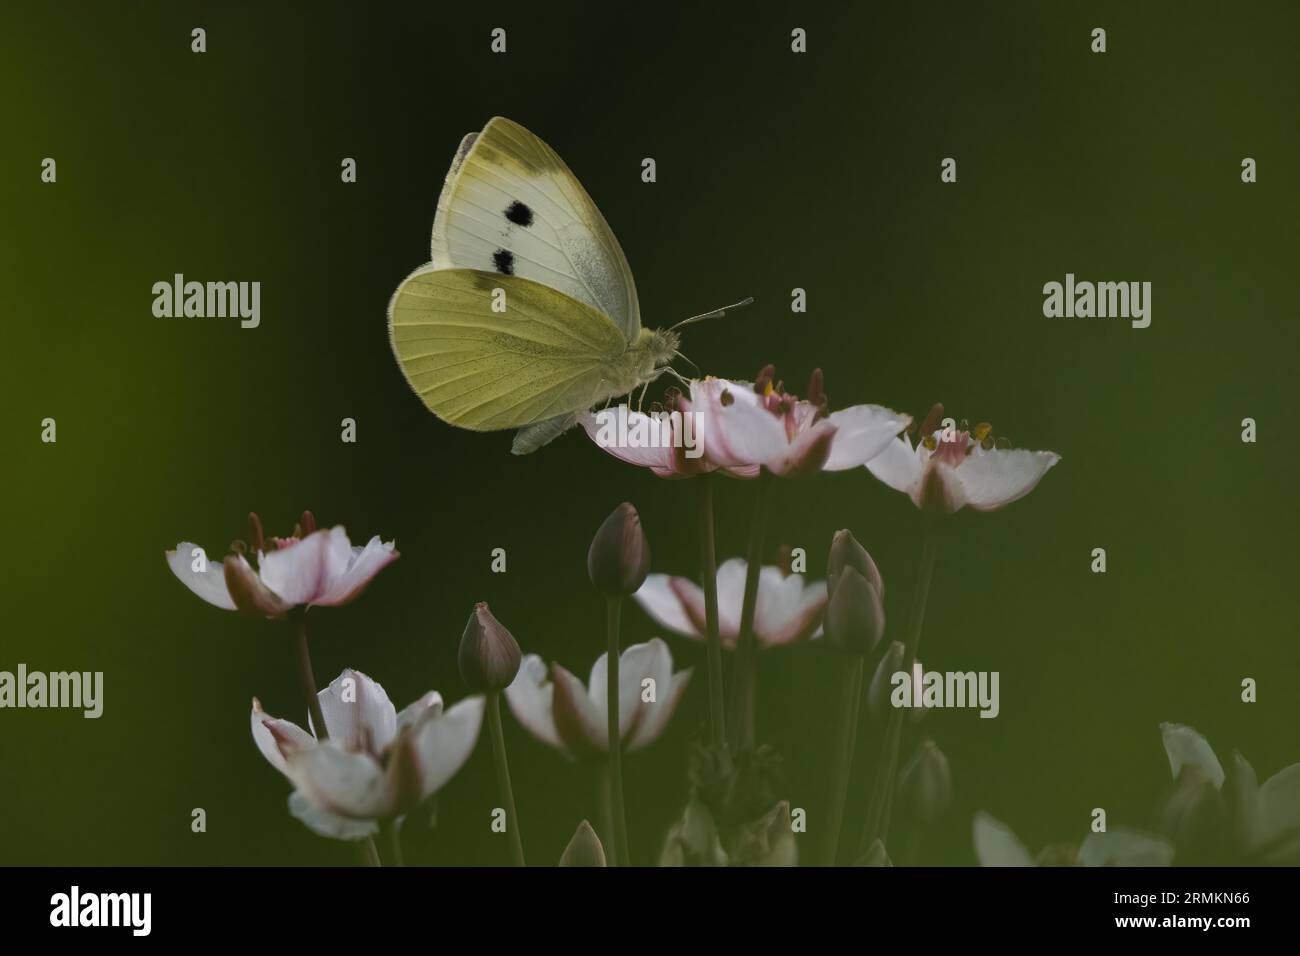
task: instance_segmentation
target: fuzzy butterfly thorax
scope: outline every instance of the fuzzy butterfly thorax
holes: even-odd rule
[[[610,397],[617,397],[655,380],[662,373],[676,353],[680,342],[679,334],[670,330],[651,330],[643,328],[619,361],[624,374],[618,381],[610,383],[614,390]]]

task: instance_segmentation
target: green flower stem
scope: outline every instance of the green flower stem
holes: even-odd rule
[[[328,739],[328,731],[319,700],[308,644],[305,614],[305,608],[296,608],[288,613],[294,629],[295,638],[297,667],[301,691],[304,695],[317,739],[321,741]]]
[[[611,790],[608,760],[598,763],[596,771],[597,833],[602,842],[602,847],[613,847],[613,815],[610,794]],[[616,861],[607,858],[607,865],[616,865]]]
[[[381,867],[382,864],[373,838],[367,837],[365,840],[357,842],[357,846],[358,854],[361,866],[370,867]]]
[[[526,865],[507,759],[500,709],[500,691],[493,691],[487,694],[486,709],[499,788],[506,813],[506,821],[514,866],[522,867]]]
[[[772,476],[766,469],[762,469],[757,480],[756,499],[748,549],[746,578],[737,648],[733,690],[732,732],[736,751],[751,748],[754,744],[755,736],[754,717],[757,658],[758,654],[753,625],[757,601],[765,532],[771,494]]]
[[[617,866],[628,866],[630,857],[626,824],[621,766],[621,742],[619,708],[619,652],[622,597],[610,597],[607,602],[607,632],[608,644],[607,667],[608,755],[609,788],[613,826],[613,843],[611,856]]]
[[[726,749],[725,707],[717,589],[717,569],[713,499],[713,478],[705,473],[695,480],[700,496],[699,526],[700,562],[705,606],[710,713],[711,742],[715,750],[721,752]]]
[[[387,833],[391,857],[391,865],[397,867],[405,867],[401,835],[403,817],[397,817],[384,823],[382,827]]]
[[[843,669],[841,675],[841,696],[837,717],[836,748],[832,755],[831,788],[831,802],[824,865],[834,866],[838,857],[838,848],[856,744],[865,666],[865,658],[854,654],[852,659]]]
[[[868,807],[867,819],[859,851],[863,856],[878,837],[884,844],[888,831],[889,808],[895,783],[902,726],[906,708],[891,708],[889,714],[879,761]],[[910,676],[917,656],[931,581],[937,552],[937,534],[932,519],[927,519],[922,534],[922,551],[917,579],[914,590],[909,629],[905,640],[902,671]]]

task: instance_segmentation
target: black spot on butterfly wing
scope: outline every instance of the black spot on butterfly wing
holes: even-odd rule
[[[495,270],[499,273],[505,275],[513,275],[515,258],[513,253],[504,249],[498,249],[493,255],[493,259]]]
[[[524,227],[530,227],[534,221],[534,214],[531,208],[523,202],[516,200],[504,211],[505,218],[515,224]]]

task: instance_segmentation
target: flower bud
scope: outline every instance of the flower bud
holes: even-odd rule
[[[722,847],[720,837],[711,812],[703,802],[693,796],[687,804],[679,821],[673,824],[667,835],[659,863],[660,867],[705,866],[728,866],[727,855]]]
[[[884,590],[883,581],[876,565],[870,555],[846,528],[836,532],[833,538],[828,560],[827,575],[828,594],[833,594],[840,574],[845,567],[855,568],[875,589],[883,601]]]
[[[905,645],[900,641],[895,640],[886,649],[868,686],[867,699],[869,713],[878,718],[888,714],[891,709],[891,698],[893,687],[893,675],[902,671],[905,654]]]
[[[824,623],[827,639],[831,647],[841,651],[861,655],[867,655],[881,639],[885,628],[884,609],[878,592],[855,567],[845,567],[839,574],[835,589],[828,601]]]
[[[596,589],[611,597],[623,597],[635,593],[645,580],[650,568],[650,552],[636,509],[626,501],[611,513],[594,536],[588,555],[589,576]]]
[[[921,742],[916,752],[900,774],[898,789],[899,806],[921,823],[931,823],[944,813],[951,804],[952,796],[951,772],[947,758],[934,742],[927,738]]]
[[[459,669],[463,679],[473,692],[487,693],[503,690],[514,681],[521,663],[521,650],[514,637],[493,615],[485,602],[479,602],[471,613],[462,637],[458,654]]]
[[[596,833],[588,821],[584,819],[579,825],[574,835],[563,853],[558,865],[562,867],[607,867],[607,862],[603,847]]]
[[[929,712],[924,703],[924,668],[919,660],[913,662],[911,684],[904,692],[894,678],[902,672],[905,653],[904,644],[895,640],[883,655],[868,687],[867,700],[869,711],[875,717],[884,717],[894,708],[894,694],[899,693],[903,702],[898,709],[905,709],[907,719],[914,723],[918,722]]]

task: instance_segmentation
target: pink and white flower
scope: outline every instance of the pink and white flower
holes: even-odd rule
[[[965,506],[980,511],[996,510],[1028,494],[1061,458],[1054,452],[1001,448],[992,443],[988,425],[977,426],[974,432],[953,428],[931,429],[938,417],[933,410],[921,432],[922,438],[914,446],[910,436],[902,435],[891,441],[881,453],[866,463],[868,470],[885,484],[908,495],[918,508],[951,514]],[[935,406],[941,416],[943,407]]]
[[[774,373],[769,365],[754,384],[711,378],[692,384],[692,403],[701,413],[700,429],[705,458],[717,467],[730,471],[766,469],[773,474],[790,477],[810,475],[820,471],[839,471],[861,466],[876,457],[912,420],[907,416],[878,405],[858,405],[828,413],[820,369],[815,371],[810,382],[808,399],[800,399],[772,381]]]
[[[773,383],[770,365],[755,383],[711,378],[691,381],[689,397],[671,388],[664,412],[625,412],[630,431],[660,434],[664,440],[639,447],[628,447],[601,440],[603,419],[591,412],[579,419],[591,439],[615,457],[650,470],[659,477],[680,478],[716,471],[737,478],[755,478],[763,467],[776,474],[791,476],[850,469],[869,461],[910,423],[910,418],[877,405],[860,405],[828,413],[820,369],[813,373],[807,400],[787,393]],[[692,458],[686,450],[698,446],[704,454]],[[652,428],[651,415],[666,416]]]
[[[523,658],[517,678],[505,691],[506,699],[517,720],[538,740],[573,758],[601,758],[608,752],[607,654],[602,654],[593,665],[587,686],[558,663],[548,668],[540,656],[531,653]],[[690,680],[691,669],[674,673],[671,652],[663,641],[657,638],[627,647],[619,656],[619,724],[623,752],[632,752],[649,745],[664,732]],[[645,700],[653,687],[653,700]]]
[[[441,695],[432,690],[398,713],[381,685],[359,672],[347,668],[318,695],[329,738],[318,742],[309,718],[308,731],[287,720],[268,716],[254,697],[251,720],[252,736],[262,755],[296,787],[288,802],[291,813],[320,835],[345,840],[362,839],[378,831],[380,821],[408,812],[445,785],[462,767],[474,749],[482,723],[485,701],[482,696],[468,697],[445,711]]]
[[[260,521],[250,515],[254,536],[256,567],[241,553],[230,554],[223,560],[209,561],[204,550],[191,542],[183,541],[165,555],[168,565],[179,580],[194,593],[213,606],[268,618],[283,618],[293,607],[336,606],[352,602],[381,570],[400,556],[392,541],[384,542],[376,535],[363,547],[352,545],[343,526],[316,531],[309,512],[304,514],[305,531],[301,537],[274,538],[265,549],[261,540]]]
[[[669,389],[665,407],[648,413],[626,407],[584,413],[578,422],[594,443],[612,456],[630,464],[650,469],[656,476],[663,478],[686,478],[719,470],[701,453],[703,440],[699,410],[694,405],[695,384],[691,386],[692,395],[688,398],[675,388]],[[646,436],[646,441],[608,441],[612,419],[606,416],[617,416],[625,426],[626,436]],[[758,470],[754,468],[752,474],[738,473],[733,477],[755,477]]]
[[[827,587],[824,581],[806,582],[801,574],[788,574],[776,566],[765,566],[760,569],[753,632],[760,647],[788,645],[819,636],[827,600]],[[677,634],[696,640],[706,640],[707,635],[703,589],[691,578],[652,573],[633,597],[659,625]],[[747,566],[745,559],[732,558],[719,565],[717,577],[719,633],[723,647],[734,650],[739,634]]]
[[[1160,725],[1162,740],[1173,780],[1177,782],[1188,771],[1224,795],[1234,848],[1256,865],[1300,865],[1300,763],[1287,766],[1260,784],[1254,767],[1239,753],[1233,752],[1228,773],[1205,737],[1190,726],[1167,722]]]

